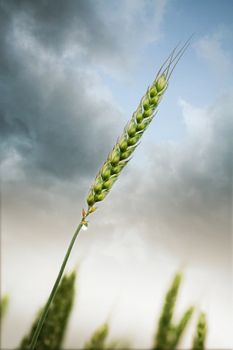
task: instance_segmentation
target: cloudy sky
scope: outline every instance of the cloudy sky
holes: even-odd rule
[[[89,228],[78,237],[68,268],[79,267],[76,304],[66,341],[67,348],[79,348],[94,329],[108,319],[111,327],[110,338],[120,338],[130,342],[136,348],[148,348],[151,343],[163,295],[174,272],[182,266],[185,277],[177,311],[178,318],[185,307],[192,303],[207,313],[209,328],[207,349],[226,349],[232,346],[231,330],[232,284],[232,190],[233,30],[232,20],[233,4],[230,0],[183,1],[179,0],[109,0],[58,1],[1,0],[0,5],[0,116],[1,198],[1,293],[10,293],[10,306],[2,332],[2,347],[10,349],[15,347],[27,330],[37,310],[43,303],[51,288],[67,246],[79,219],[89,187],[100,167],[163,61],[178,42],[184,42],[191,34],[195,34],[191,45],[176,68],[155,120],[145,134],[139,148],[109,195],[90,220]],[[193,329],[189,329],[182,345],[187,348],[191,341]]]

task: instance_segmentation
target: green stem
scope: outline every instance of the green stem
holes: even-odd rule
[[[47,302],[45,306],[41,316],[38,323],[29,348],[30,350],[34,350],[35,347],[41,330],[42,328],[51,304],[56,293],[59,284],[63,274],[67,261],[69,257],[74,244],[79,232],[83,225],[81,221],[76,230],[70,243],[65,256],[59,272],[56,280]]]

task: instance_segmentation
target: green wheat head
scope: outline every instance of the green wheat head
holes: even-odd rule
[[[8,295],[4,295],[1,299],[0,304],[0,320],[2,320],[6,313],[9,303],[9,299]]]
[[[198,319],[196,329],[196,331],[194,336],[192,350],[204,350],[207,330],[206,316],[205,315],[203,312],[201,312]]]
[[[159,103],[161,98],[167,87],[167,83],[165,74],[163,74],[157,79],[156,79],[141,101],[138,108],[125,128],[123,133],[116,144],[113,148],[103,166],[98,173],[87,197],[87,202],[90,209],[95,203],[103,200],[109,192],[122,170],[128,162],[130,157],[136,148],[138,143],[146,129],[153,119],[155,110]]]
[[[76,275],[74,271],[70,274],[65,274],[59,286],[56,294],[50,308],[37,342],[35,350],[59,350],[61,347],[67,326],[68,319],[72,308],[74,299],[75,291],[75,281]],[[28,335],[24,337],[20,345],[19,349],[24,350],[28,348],[31,342],[32,337],[37,326],[38,320],[42,311],[41,309]]]
[[[176,349],[180,342],[182,336],[192,316],[194,311],[194,307],[189,307],[185,312],[182,317],[179,323],[175,326],[173,328],[171,339],[169,343],[171,349]]]
[[[138,107],[127,124],[112,150],[109,154],[105,162],[97,174],[88,194],[87,199],[88,210],[82,212],[83,219],[82,224],[87,226],[86,217],[91,213],[96,210],[95,205],[98,202],[102,201],[107,195],[118,178],[123,169],[129,161],[133,153],[139,144],[141,138],[145,131],[152,121],[157,111],[157,108],[168,86],[168,83],[173,70],[189,44],[191,40],[188,40],[180,50],[176,54],[176,47],[159,70],[155,79],[141,100]]]
[[[159,319],[157,332],[154,341],[154,349],[159,350],[171,350],[176,349],[189,321],[193,313],[194,309],[193,307],[188,308],[184,314],[180,321],[177,325],[173,324],[173,318],[175,306],[180,286],[182,279],[182,273],[177,273],[174,278],[170,287],[165,297],[165,299],[161,314]]]
[[[106,339],[108,335],[109,331],[109,328],[107,323],[105,323],[99,327],[92,335],[90,339],[88,340],[84,346],[84,349],[87,350],[103,350],[107,348],[106,343]]]
[[[123,350],[128,350],[130,349],[128,344],[124,342],[116,340],[107,343],[107,339],[109,332],[109,324],[105,323],[98,328],[97,328],[90,338],[85,344],[84,346],[84,350],[120,350],[125,349]]]

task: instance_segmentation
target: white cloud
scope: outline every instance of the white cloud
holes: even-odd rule
[[[233,69],[233,64],[230,55],[223,45],[223,36],[220,30],[212,35],[207,35],[201,38],[195,45],[198,55],[205,60],[210,68],[218,77],[223,76],[224,78],[232,73]]]

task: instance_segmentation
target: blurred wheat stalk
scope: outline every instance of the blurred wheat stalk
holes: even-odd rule
[[[31,341],[30,350],[35,349],[36,344],[51,304],[58,288],[60,282],[68,259],[76,239],[82,227],[88,227],[87,217],[96,210],[95,204],[103,200],[106,196],[118,178],[120,173],[129,161],[131,156],[138,145],[140,140],[146,129],[154,118],[157,107],[163,96],[168,86],[168,83],[174,68],[188,46],[190,42],[190,38],[177,53],[177,47],[172,52],[168,58],[161,67],[158,72],[155,79],[141,100],[138,107],[113,148],[104,164],[98,173],[90,189],[87,199],[88,208],[82,210],[82,217],[78,226],[70,243],[51,293],[38,321],[36,328]]]
[[[9,297],[8,295],[4,295],[1,299],[0,308],[0,320],[2,320],[5,315],[6,312],[8,307],[9,301]]]
[[[69,319],[74,304],[75,286],[76,275],[74,271],[70,274],[67,274],[63,277],[44,324],[36,345],[36,350],[58,350],[62,349]],[[195,310],[193,306],[188,307],[178,323],[174,324],[173,320],[175,311],[176,304],[182,279],[182,273],[176,273],[165,296],[163,305],[157,326],[156,332],[151,350],[172,350],[181,349],[181,342],[187,328]],[[109,333],[109,324],[106,322],[96,329],[81,349],[88,350],[125,350],[130,349],[129,345],[121,340],[108,341]],[[207,329],[206,316],[202,311],[198,317],[196,328],[193,337],[191,348],[193,350],[205,350],[205,345]],[[40,310],[27,335],[22,340],[17,350],[23,350],[27,349],[31,342],[35,328],[36,328],[41,310]],[[5,302],[5,298],[1,302],[1,307]]]
[[[154,350],[171,350],[176,348],[180,341],[185,329],[188,324],[190,320],[194,310],[193,306],[189,307],[185,312],[183,316],[177,324],[173,324],[173,316],[178,293],[182,279],[182,275],[179,273],[177,273],[166,295],[164,304],[159,321],[158,329],[155,337],[154,344]]]
[[[75,293],[75,285],[76,273],[72,272],[71,274],[65,274],[59,286],[50,308],[47,316],[40,333],[35,347],[36,350],[59,350],[63,342],[68,323],[68,321],[73,305]],[[31,328],[28,335],[24,337],[18,349],[19,350],[25,350],[30,346],[31,342],[39,321],[41,313],[43,312],[43,309],[38,312],[38,315]]]

